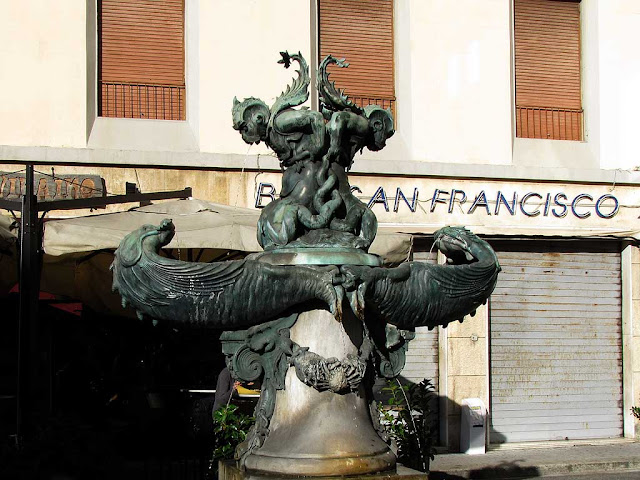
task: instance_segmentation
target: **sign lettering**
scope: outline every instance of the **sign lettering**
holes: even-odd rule
[[[104,187],[104,181],[99,175],[70,174],[66,174],[60,177],[56,177],[40,174],[34,174],[34,191],[39,202],[45,201],[69,199],[84,199],[92,197],[101,197],[106,195],[106,191]],[[20,196],[25,194],[26,190],[25,186],[26,178],[25,173],[4,173],[0,172],[0,198],[9,200],[16,199]]]
[[[557,218],[565,218],[569,214],[578,219],[585,219],[594,214],[603,219],[612,219],[620,210],[620,201],[612,194],[604,194],[597,198],[588,193],[579,193],[571,198],[563,192],[538,192],[532,191],[521,193],[517,191],[509,192],[499,190],[495,193],[488,190],[482,190],[472,195],[463,190],[435,188],[429,196],[423,196],[423,202],[428,205],[428,213],[441,213],[444,208],[448,214],[453,214],[455,210],[466,215],[506,216],[547,217],[551,215]],[[393,212],[397,213],[402,209],[407,209],[414,214],[417,210],[420,194],[419,189],[415,187],[410,198],[397,186],[393,203]],[[371,209],[382,208],[388,213],[390,200],[383,186],[379,186],[368,200],[363,200]],[[264,202],[267,198],[272,202],[276,197],[276,187],[271,183],[261,183],[256,193],[255,208],[263,208],[269,202]],[[352,191],[362,191],[356,186],[352,186]]]

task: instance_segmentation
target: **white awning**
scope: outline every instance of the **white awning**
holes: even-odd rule
[[[171,218],[176,228],[176,234],[167,248],[208,248],[234,250],[252,252],[261,250],[256,238],[256,224],[259,214],[253,210],[216,204],[195,199],[191,200],[175,200],[136,208],[123,212],[80,217],[45,222],[43,245],[45,252],[50,255],[59,255],[117,248],[122,239],[129,233],[146,224],[157,225],[165,218]]]
[[[15,226],[13,217],[4,215],[0,215],[0,296],[6,295],[9,291],[18,281],[17,266],[18,266],[17,259],[16,243],[17,237],[17,229]]]
[[[0,249],[12,245],[16,242],[17,234],[17,229],[15,226],[13,217],[5,215],[0,215]]]
[[[539,225],[530,227],[523,224],[505,225],[489,225],[470,221],[464,224],[453,222],[447,224],[443,223],[379,223],[379,231],[388,230],[413,236],[429,236],[442,227],[449,225],[458,225],[463,226],[481,237],[495,237],[499,236],[536,238],[537,237],[556,237],[590,239],[607,238],[614,238],[632,240],[640,240],[640,230],[633,228],[625,228],[619,225],[608,228],[597,226],[578,226],[570,225],[562,227],[552,226],[543,226]]]
[[[166,248],[186,249],[201,248],[221,250],[234,250],[244,252],[257,252],[262,250],[256,239],[256,225],[261,211],[251,209],[222,205],[195,199],[169,201],[148,206],[135,208],[130,211],[81,217],[45,222],[43,245],[45,253],[56,256],[75,253],[88,252],[117,248],[122,239],[129,233],[146,224],[159,225],[163,218],[171,218],[176,228],[176,235]],[[411,248],[411,235],[398,233],[388,228],[381,228],[369,252],[382,256],[386,263],[397,263],[408,259]]]

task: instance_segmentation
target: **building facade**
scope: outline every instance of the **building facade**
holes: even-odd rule
[[[276,64],[281,50],[299,51],[308,59],[313,73],[324,55],[346,56],[351,65],[331,77],[361,104],[376,103],[393,109],[397,131],[384,150],[358,155],[351,171],[351,182],[377,215],[381,225],[415,235],[414,261],[439,261],[430,250],[429,236],[442,225],[462,224],[491,241],[503,266],[496,292],[476,317],[439,331],[421,332],[411,346],[405,376],[413,381],[432,377],[440,393],[441,444],[458,449],[461,400],[481,397],[490,411],[489,443],[635,437],[638,426],[629,410],[640,403],[640,204],[637,144],[640,62],[635,50],[640,30],[640,4],[635,0],[465,0],[454,2],[443,0],[245,0],[173,0],[128,2],[108,0],[32,1],[2,3],[0,37],[0,171],[4,171],[0,193],[8,199],[20,185],[10,174],[29,161],[43,174],[65,179],[64,185],[98,174],[110,194],[125,193],[125,182],[134,182],[144,192],[193,188],[194,197],[235,206],[258,208],[277,196],[280,176],[277,158],[262,145],[247,146],[231,127],[231,100],[255,96],[271,104],[289,82],[293,73]],[[308,107],[317,108],[317,94],[312,92]]]

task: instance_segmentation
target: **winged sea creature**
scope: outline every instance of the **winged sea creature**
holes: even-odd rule
[[[139,313],[155,319],[204,325],[218,329],[230,330],[249,327],[273,320],[292,308],[308,302],[322,302],[339,320],[344,292],[350,297],[352,308],[361,315],[368,309],[378,321],[404,329],[425,326],[445,325],[472,312],[488,298],[495,286],[500,268],[496,255],[488,244],[464,228],[447,226],[435,233],[435,245],[450,260],[448,265],[433,265],[420,262],[407,262],[395,268],[356,266],[328,267],[289,265],[274,265],[250,259],[210,263],[186,262],[163,257],[159,253],[160,248],[168,244],[176,231],[171,220],[165,219],[158,227],[146,225],[127,235],[118,248],[112,265],[114,290],[119,290],[125,306],[129,304]]]
[[[113,274],[113,290],[121,293],[123,306],[131,305],[141,318],[144,314],[154,319],[185,323],[199,324],[219,329],[229,330],[256,325],[276,318],[287,309],[306,302],[317,300],[323,302],[335,316],[340,316],[340,302],[332,283],[338,268],[315,269],[304,266],[278,266],[252,260],[236,260],[212,263],[185,262],[164,257],[158,254],[160,248],[168,244],[175,234],[175,228],[171,220],[165,218],[159,226],[145,225],[125,237],[116,251],[114,261],[111,266]]]
[[[350,300],[355,312],[361,316],[366,309],[386,322],[406,330],[425,325],[431,329],[439,325],[445,326],[452,321],[461,321],[465,315],[474,314],[477,308],[485,303],[495,288],[498,274],[501,270],[497,256],[489,244],[463,227],[444,227],[434,233],[434,246],[447,257],[447,265],[437,265],[420,262],[406,262],[395,268],[377,268],[346,265],[340,268],[346,279],[346,284],[351,285]]]

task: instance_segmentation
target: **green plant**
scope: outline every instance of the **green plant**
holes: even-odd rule
[[[640,407],[634,406],[632,407],[631,408],[632,413],[636,418],[640,419]]]
[[[240,443],[245,440],[248,431],[254,420],[254,418],[242,413],[238,412],[238,407],[232,404],[228,404],[217,409],[213,414],[213,430],[215,438],[214,443],[213,457],[215,460],[232,458],[236,447]]]
[[[213,412],[213,431],[214,435],[213,450],[211,461],[210,470],[217,471],[217,464],[219,460],[228,459],[233,458],[236,446],[245,440],[248,431],[254,421],[253,417],[247,415],[237,411],[238,407],[232,404],[227,404]]]
[[[433,413],[431,406],[438,397],[430,380],[425,379],[421,382],[410,387],[402,384],[396,379],[387,381],[387,386],[382,389],[383,393],[388,395],[387,405],[380,408],[381,423],[386,430],[388,435],[397,446],[399,462],[408,467],[424,472],[429,472],[429,465],[435,454],[434,443],[435,433]]]

